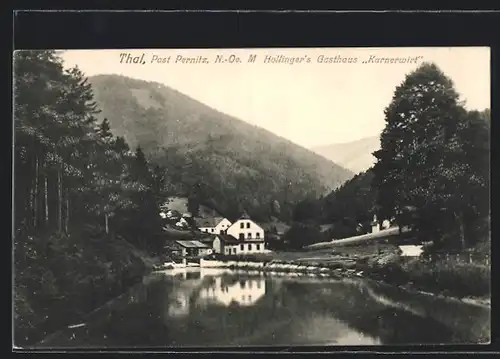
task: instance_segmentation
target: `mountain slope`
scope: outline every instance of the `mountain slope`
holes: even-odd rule
[[[350,142],[333,144],[324,146],[320,146],[312,148],[313,151],[322,156],[356,173],[364,171],[371,167],[375,162],[375,157],[371,154],[375,151],[379,149],[380,144],[380,140],[379,136],[373,136]]]
[[[96,101],[102,111],[101,116],[108,119],[114,134],[125,137],[132,149],[139,145],[152,160],[167,167],[170,182],[175,185],[179,195],[195,195],[222,213],[235,213],[244,209],[250,212],[266,212],[272,201],[277,200],[281,205],[299,200],[307,195],[321,195],[338,186],[352,177],[353,173],[310,151],[267,131],[217,111],[177,91],[160,84],[133,79],[117,75],[98,75],[89,79],[93,87]],[[288,208],[281,208],[285,213]]]

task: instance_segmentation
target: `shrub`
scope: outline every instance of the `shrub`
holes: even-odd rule
[[[148,269],[143,260],[132,247],[122,240],[105,236],[83,239],[84,235],[47,234],[35,237],[16,238],[15,255],[15,311],[16,345],[28,344],[41,339],[45,331],[50,332],[74,320],[79,316],[96,308],[123,291],[123,289],[139,281]]]
[[[490,288],[491,268],[485,265],[464,263],[452,260],[441,260],[433,262],[424,262],[417,259],[406,262],[401,268],[410,281],[419,287],[446,291],[453,295],[462,296],[481,296],[490,294]]]
[[[290,245],[291,249],[299,249],[305,246],[319,242],[323,241],[323,236],[318,225],[309,223],[301,223],[297,222],[292,225],[292,227],[286,232],[284,240]]]

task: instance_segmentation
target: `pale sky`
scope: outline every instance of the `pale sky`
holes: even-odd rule
[[[446,75],[454,81],[455,87],[468,108],[482,110],[490,107],[490,52],[488,47],[452,47],[448,48],[315,48],[259,49],[215,49],[73,50],[62,53],[67,67],[77,65],[88,76],[99,74],[119,74],[135,78],[162,83],[220,111],[268,130],[305,147],[347,142],[379,134],[384,126],[384,109],[391,101],[395,88],[404,80],[405,76],[424,61],[435,62]],[[285,58],[309,57],[310,63],[264,63],[266,56],[276,57],[281,55]],[[417,62],[409,63],[362,63],[374,58],[412,58]],[[144,53],[145,64],[120,63],[121,53],[128,53],[132,56],[140,56]],[[324,58],[357,58],[356,63],[320,63],[320,55]],[[179,56],[185,58],[207,57],[208,63],[175,63]],[[218,54],[228,59],[231,53],[240,58],[240,63],[214,63]],[[155,55],[159,58],[171,57],[170,63],[156,63],[151,61]],[[253,63],[248,61],[250,54],[257,55]]]

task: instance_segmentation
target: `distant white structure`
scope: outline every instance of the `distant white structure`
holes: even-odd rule
[[[187,222],[185,218],[180,218],[178,222],[176,222],[176,226],[181,228],[185,228],[189,227],[189,223]]]
[[[422,254],[423,250],[423,246],[421,245],[402,245],[398,248],[402,251],[401,256],[406,257],[418,257]]]
[[[161,218],[166,219],[166,218],[171,219],[181,218],[180,214],[177,211],[169,210],[165,208],[161,208],[160,212],[159,214]]]

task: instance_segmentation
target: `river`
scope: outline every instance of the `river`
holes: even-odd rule
[[[409,292],[361,278],[339,280],[298,276],[251,273],[237,273],[216,269],[192,268],[181,270],[152,273],[123,295],[90,314],[85,320],[49,336],[35,347],[47,349],[72,348],[97,349],[157,348],[166,349],[188,347],[208,348],[212,347],[333,345],[354,346],[396,344],[440,344],[488,342],[490,337],[490,309],[453,300]]]

